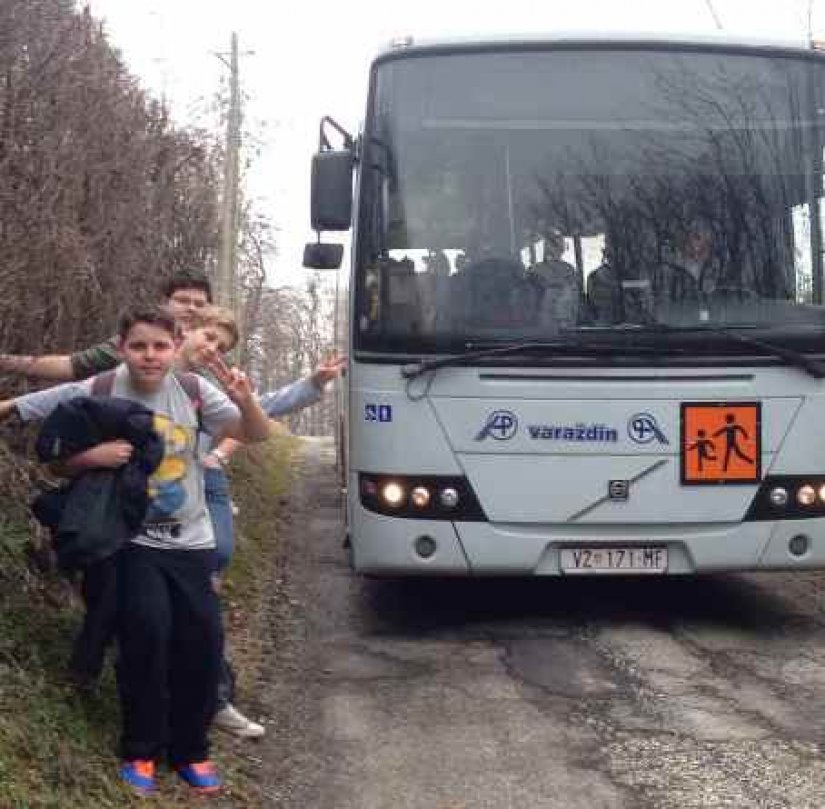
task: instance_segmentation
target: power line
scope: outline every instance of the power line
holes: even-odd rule
[[[714,7],[712,0],[705,0],[706,5],[708,10],[711,15],[718,30],[723,30],[723,26],[721,21]]]

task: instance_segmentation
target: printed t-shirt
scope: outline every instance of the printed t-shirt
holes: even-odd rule
[[[135,390],[130,384],[126,367],[121,365],[116,370],[112,394],[144,405],[155,413],[155,428],[165,442],[164,460],[149,480],[150,505],[142,532],[132,541],[145,546],[166,549],[208,549],[214,547],[214,534],[205,501],[202,469],[196,455],[198,420],[196,411],[187,393],[173,375],[168,375],[157,392],[149,394]],[[44,418],[63,401],[90,395],[92,379],[58,386],[22,396],[15,400],[15,406],[24,421]],[[224,393],[199,376],[202,429],[212,435],[220,434],[225,427],[240,420],[239,410]]]

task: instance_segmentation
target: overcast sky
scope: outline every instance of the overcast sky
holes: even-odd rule
[[[577,30],[713,33],[720,23],[727,34],[779,38],[806,37],[810,18],[813,33],[825,39],[825,0],[577,0],[507,0],[503,3],[432,0],[398,3],[374,0],[316,0],[284,6],[260,0],[87,0],[95,16],[104,20],[111,42],[121,50],[129,67],[155,95],[167,98],[178,121],[216,127],[216,116],[207,107],[229,72],[215,54],[228,51],[231,31],[238,33],[242,54],[240,71],[243,89],[248,98],[244,111],[246,127],[257,136],[261,152],[249,181],[249,192],[260,200],[259,207],[279,229],[279,256],[273,263],[269,281],[272,286],[300,282],[303,243],[313,235],[309,230],[309,159],[317,144],[318,120],[328,113],[355,133],[362,118],[368,65],[374,53],[395,36],[439,36]]]

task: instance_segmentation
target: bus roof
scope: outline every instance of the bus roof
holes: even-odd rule
[[[645,49],[672,48],[683,50],[697,50],[758,52],[801,56],[814,54],[825,57],[825,42],[812,41],[802,37],[787,39],[745,38],[718,33],[702,34],[684,34],[653,32],[635,32],[629,33],[566,31],[540,34],[526,34],[420,39],[410,36],[394,38],[375,58],[375,62],[411,55],[441,54],[468,51],[487,51],[531,50],[543,47],[580,48],[606,48],[617,46],[624,49],[637,47]]]

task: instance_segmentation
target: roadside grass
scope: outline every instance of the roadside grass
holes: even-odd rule
[[[242,697],[249,694],[262,662],[257,616],[269,593],[278,550],[277,524],[286,511],[286,497],[300,440],[276,425],[275,436],[265,444],[245,448],[234,457],[231,467],[232,496],[239,512],[236,518],[236,545],[231,564],[222,584],[222,600],[228,654],[237,678],[237,690],[243,712],[249,714]],[[254,742],[238,740],[216,730],[212,735],[216,758],[220,763],[235,800],[227,806],[257,808],[261,806],[260,779],[261,762]]]
[[[231,466],[232,496],[238,507],[236,549],[224,586],[224,599],[230,604],[245,597],[246,593],[263,584],[262,561],[273,552],[275,540],[273,529],[284,508],[283,500],[288,489],[294,456],[300,440],[280,428],[273,439],[264,444],[251,446],[238,453]]]
[[[66,665],[79,612],[79,601],[68,581],[54,574],[31,571],[28,556],[32,527],[23,504],[6,499],[0,503],[3,516],[0,526],[0,769],[0,805],[6,809],[64,808],[87,807],[92,799],[100,807],[124,806],[124,795],[111,777],[118,711],[111,674],[104,679],[98,697],[81,698],[66,676]]]
[[[95,694],[81,694],[67,677],[66,663],[81,614],[81,603],[73,585],[60,575],[32,569],[30,554],[32,527],[25,504],[14,496],[0,498],[0,808],[5,809],[115,809],[147,804],[124,789],[117,778],[119,711],[113,667],[109,665]],[[290,462],[298,439],[280,434],[261,447],[247,449],[232,467],[233,495],[241,510],[236,524],[241,540],[225,583],[224,598],[227,632],[236,666],[245,675],[244,627],[257,605],[269,567],[267,557],[278,544],[274,528],[289,481]],[[258,807],[253,749],[215,732],[215,754],[229,786],[222,797],[209,802],[216,807]],[[150,804],[159,809],[171,809],[194,800],[172,774],[162,770],[159,776],[160,789]]]

